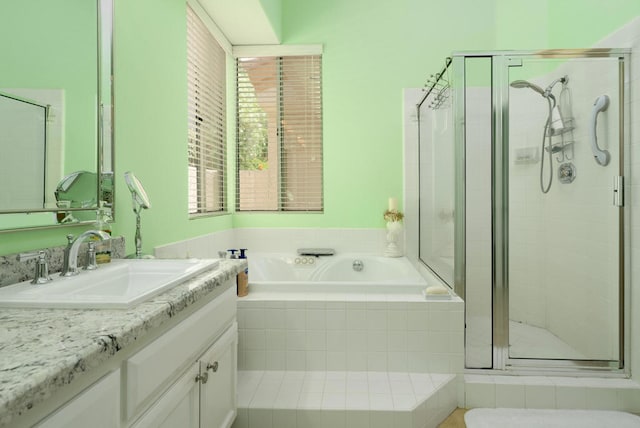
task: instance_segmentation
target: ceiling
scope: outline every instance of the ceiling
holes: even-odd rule
[[[247,45],[280,44],[280,39],[278,35],[278,30],[273,24],[279,25],[279,0],[197,0],[221,30],[232,45]],[[270,17],[264,6],[269,6]]]

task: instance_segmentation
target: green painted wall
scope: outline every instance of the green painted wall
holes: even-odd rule
[[[453,50],[485,49],[493,46],[495,9],[475,2],[427,2],[420,0],[404,0],[392,3],[360,0],[315,0],[309,1],[283,0],[283,43],[320,43],[324,44],[323,65],[323,92],[325,213],[321,214],[302,215],[294,214],[237,214],[233,220],[236,227],[264,226],[269,227],[381,227],[385,224],[382,218],[389,196],[401,198],[403,189],[402,88],[422,86],[430,74],[440,70],[446,57]],[[467,10],[455,19],[451,16],[463,6]],[[454,24],[459,30],[453,32]]]
[[[231,227],[231,216],[227,215],[190,220],[187,211],[187,88],[186,65],[186,8],[184,0],[116,0],[115,29],[115,124],[117,186],[116,191],[117,221],[114,232],[127,238],[127,248],[132,251],[135,223],[130,194],[122,178],[124,171],[132,170],[145,187],[153,206],[142,213],[144,251],[149,252],[155,246]]]
[[[356,0],[282,0],[282,43],[323,43],[325,178],[325,212],[321,214],[238,214],[189,220],[187,213],[186,126],[185,4],[183,0],[116,0],[115,48],[117,219],[114,232],[128,238],[130,252],[135,225],[130,196],[122,179],[123,171],[134,170],[146,188],[154,206],[142,214],[145,251],[149,253],[154,246],[233,227],[383,227],[382,215],[389,196],[401,197],[403,188],[402,109],[402,88],[423,86],[430,74],[440,70],[445,57],[453,51],[588,46],[640,14],[640,3],[635,0],[612,0],[615,4],[578,0],[519,2],[504,0],[426,2],[422,0],[401,0],[391,3]],[[64,243],[65,228],[59,230],[3,233],[0,242],[0,254]],[[230,141],[234,140],[230,126]]]
[[[640,15],[640,0],[609,0],[605,2],[596,0],[567,0],[557,1],[547,0],[549,4],[549,38],[550,46],[558,48],[579,48],[588,47],[599,41],[616,29],[629,22],[634,18]]]

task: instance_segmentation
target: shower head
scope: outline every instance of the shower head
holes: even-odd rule
[[[537,92],[544,97],[548,97],[547,96],[544,90],[538,86],[527,81],[523,80],[516,80],[512,82],[511,82],[510,86],[514,88],[529,88]]]
[[[553,88],[557,83],[561,83],[564,85],[566,85],[568,81],[568,76],[566,75],[555,80],[546,88],[544,92],[547,96],[550,95]]]

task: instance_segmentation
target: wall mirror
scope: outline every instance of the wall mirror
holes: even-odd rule
[[[0,231],[65,225],[94,221],[96,209],[103,208],[109,214],[113,213],[112,48],[113,0],[3,0],[0,4],[0,16],[6,17],[0,28],[0,54],[3,62],[0,81]]]

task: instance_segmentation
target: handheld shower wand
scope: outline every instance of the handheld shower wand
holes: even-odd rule
[[[555,97],[552,93],[553,87],[558,83],[567,84],[568,79],[566,75],[554,80],[545,90],[540,87],[530,82],[523,80],[516,80],[511,82],[510,86],[516,88],[529,88],[538,93],[548,101],[548,115],[545,123],[542,140],[542,147],[541,151],[542,155],[540,169],[540,187],[542,192],[546,194],[550,189],[553,179],[553,156],[552,158],[553,146],[551,140],[551,136],[562,134],[565,130],[565,125]],[[547,149],[549,160],[549,178],[546,187],[543,179],[544,159],[544,153]]]

